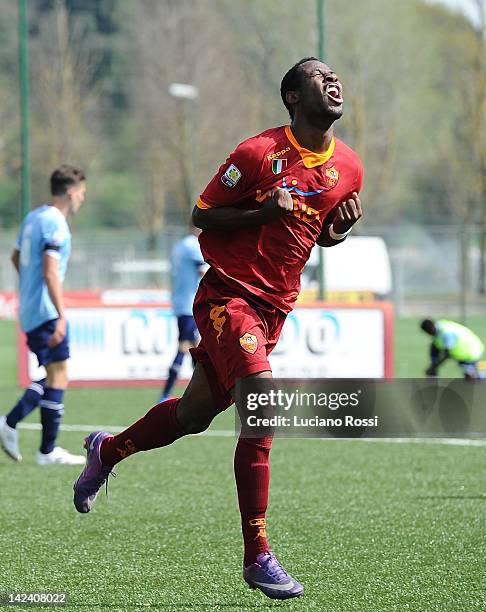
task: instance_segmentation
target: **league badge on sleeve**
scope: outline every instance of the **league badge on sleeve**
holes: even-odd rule
[[[237,184],[240,179],[242,175],[240,171],[234,164],[230,164],[223,175],[221,176],[221,180],[227,187],[232,188]]]

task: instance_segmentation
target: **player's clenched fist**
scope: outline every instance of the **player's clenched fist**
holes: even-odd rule
[[[263,206],[264,215],[269,219],[277,218],[282,215],[292,211],[294,206],[292,198],[289,192],[284,189],[276,187],[271,189],[268,194],[268,197]]]
[[[363,215],[360,198],[357,192],[353,192],[350,197],[350,198],[338,205],[335,209],[335,215],[332,224],[334,231],[338,234],[343,234],[350,230],[353,226]]]

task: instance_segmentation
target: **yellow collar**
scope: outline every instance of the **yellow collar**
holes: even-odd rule
[[[333,135],[329,148],[323,153],[316,153],[300,146],[292,132],[290,126],[285,126],[285,133],[288,139],[297,150],[301,157],[306,168],[312,168],[323,164],[327,162],[333,154],[335,147],[335,140]]]

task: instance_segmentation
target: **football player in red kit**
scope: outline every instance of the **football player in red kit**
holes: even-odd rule
[[[361,163],[356,153],[333,135],[333,124],[343,113],[342,86],[337,76],[326,64],[315,58],[303,58],[287,72],[281,83],[281,97],[291,117],[291,125],[270,129],[241,143],[220,168],[199,199],[193,213],[194,224],[203,230],[200,237],[202,253],[210,268],[201,281],[194,303],[194,316],[201,335],[201,343],[192,351],[196,364],[194,374],[182,398],[169,400],[155,406],[141,419],[120,434],[113,436],[107,432],[94,432],[85,439],[88,463],[74,486],[74,503],[79,512],[89,512],[101,487],[116,463],[137,452],[165,446],[185,435],[205,431],[217,414],[232,404],[235,382],[239,379],[272,378],[268,355],[276,345],[287,314],[292,310],[300,289],[300,276],[314,245],[329,247],[341,243],[362,215],[359,195],[363,175]],[[269,460],[272,437],[248,438],[240,436],[236,447],[234,465],[244,544],[243,577],[252,588],[258,588],[270,598],[285,599],[303,594],[303,586],[285,571],[269,547],[266,531],[266,515],[270,477]]]

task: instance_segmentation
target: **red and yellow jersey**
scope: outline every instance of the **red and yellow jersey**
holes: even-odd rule
[[[289,190],[294,203],[293,211],[267,224],[255,227],[248,227],[230,231],[204,230],[199,237],[203,257],[225,282],[271,304],[286,313],[291,310],[300,290],[300,276],[320,233],[326,216],[354,191],[360,192],[363,177],[362,166],[358,155],[341,141],[333,137],[328,150],[321,155],[302,148],[295,139],[289,125],[268,130],[241,143],[220,168],[199,198],[197,206],[204,209],[231,205],[245,209],[256,209],[261,206],[271,188],[280,187]]]

